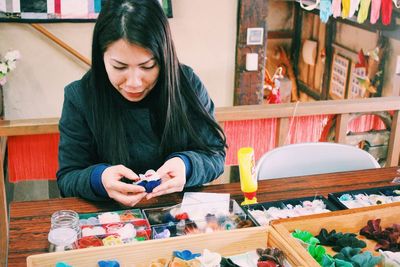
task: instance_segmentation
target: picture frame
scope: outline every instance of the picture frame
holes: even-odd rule
[[[12,4],[6,4],[5,0],[0,0],[0,22],[11,22],[34,23],[72,22],[95,22],[100,12],[102,7],[106,2],[108,0],[12,0]],[[162,6],[164,11],[168,18],[172,18],[173,15],[172,10],[172,4],[171,0],[158,0]]]
[[[247,45],[261,45],[263,44],[264,34],[264,28],[259,27],[261,28],[248,28],[247,31],[247,42],[246,40]]]
[[[348,80],[350,63],[350,60],[338,54],[334,54],[332,61],[330,81],[329,90],[329,96],[333,99],[344,99],[346,96],[346,92]]]
[[[350,99],[355,99],[366,98],[367,96],[367,90],[362,86],[361,85],[359,79],[362,79],[366,77],[366,70],[364,67],[358,68],[356,68],[356,64],[352,61],[351,66],[350,75],[348,89],[347,98]]]

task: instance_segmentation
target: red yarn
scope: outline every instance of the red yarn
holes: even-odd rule
[[[56,180],[56,172],[58,168],[58,152],[59,134],[43,134],[41,135],[17,136],[8,137],[8,162],[9,182],[15,182],[37,180]]]
[[[392,11],[392,0],[382,0],[382,6],[381,13],[382,21],[383,25],[388,25],[391,23]]]

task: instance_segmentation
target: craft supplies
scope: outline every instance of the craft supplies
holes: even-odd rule
[[[268,225],[270,221],[275,219],[295,217],[313,214],[323,213],[338,209],[335,206],[322,196],[314,196],[312,197],[301,198],[295,199],[261,203],[247,206],[244,206],[244,209],[251,215],[255,222],[261,225]]]
[[[147,193],[151,193],[155,187],[159,186],[161,183],[161,179],[160,177],[154,170],[150,169],[144,174],[139,174],[140,180],[136,181],[135,184],[140,186],[144,187]]]
[[[81,233],[79,225],[79,218],[78,214],[74,211],[70,210],[61,210],[52,214],[51,219],[51,228],[48,235],[48,240],[50,243],[49,252],[58,251],[70,250],[76,248],[76,242],[79,237]]]
[[[144,209],[143,211],[151,226],[152,230],[152,238],[156,239],[200,233],[208,233],[229,230],[254,226],[254,223],[250,220],[246,214],[237,203],[235,200],[229,200],[226,206],[218,203],[208,203],[206,207],[203,203],[188,205],[189,202],[185,205],[184,212],[182,212],[182,205],[177,205],[170,207]]]
[[[255,168],[254,149],[250,147],[244,147],[239,149],[238,154],[238,161],[239,165],[240,179],[241,189],[244,194],[245,200],[240,204],[245,205],[253,204],[257,203],[256,192],[258,187],[257,178],[255,174]]]
[[[118,261],[112,260],[109,260],[105,261],[99,261],[98,264],[99,267],[120,267],[120,265]]]
[[[185,235],[185,231],[186,225],[185,220],[180,220],[176,225],[176,234],[177,236],[181,235]]]
[[[385,245],[387,249],[395,244],[387,240],[376,241],[382,237],[396,237],[392,240],[398,240],[398,235],[395,230],[398,226],[400,210],[400,203],[390,203],[383,205],[378,205],[352,210],[345,210],[300,218],[294,218],[290,220],[282,220],[273,222],[272,225],[289,244],[300,254],[302,254],[307,262],[306,266],[316,266],[316,260],[323,266],[351,266],[350,264],[336,261],[343,260],[352,262],[353,266],[361,266],[365,267],[380,266],[385,266],[380,264],[376,265],[382,259],[374,249],[378,249],[380,245]],[[316,244],[311,249],[309,245],[305,250],[292,236],[297,229],[308,231],[311,235],[319,240],[321,247]],[[324,257],[319,254],[324,249],[332,256]],[[374,240],[368,240],[363,236],[360,236],[361,231],[364,236],[375,235]],[[377,219],[377,218],[381,219],[381,225]],[[337,254],[332,251],[335,246],[335,250]]]
[[[393,3],[398,9],[397,0],[331,0],[333,1],[325,0],[317,0],[312,4],[307,6],[303,4],[304,0],[300,0],[300,6],[304,9],[309,11],[319,7],[320,11],[320,18],[323,23],[326,23],[331,15],[335,18],[340,16],[344,19],[356,20],[352,18],[355,16],[357,17],[357,22],[361,24],[364,23],[368,16],[370,17],[370,23],[375,24],[378,20],[381,13],[381,20],[383,25],[387,26],[391,24],[393,9]]]
[[[387,187],[382,187],[365,189],[355,190],[344,192],[332,193],[328,194],[328,199],[338,206],[345,209],[349,209],[363,207],[378,205],[396,202],[400,202],[400,186],[385,186]]]
[[[368,220],[367,225],[363,227],[360,231],[360,235],[362,235],[368,238],[377,242],[374,249],[377,251],[378,250],[386,251],[399,252],[400,248],[400,244],[398,240],[400,235],[400,224],[396,223],[391,226],[387,227],[383,229],[380,225],[382,219],[376,219],[374,220]],[[399,221],[400,223],[400,218]]]
[[[295,230],[292,234],[293,237],[301,240],[302,244],[306,244],[305,247],[313,258],[322,266],[354,266],[373,267],[381,261],[381,257],[374,257],[371,252],[367,251],[363,252],[362,249],[366,247],[366,243],[356,237],[356,234],[352,233],[343,233],[333,230],[329,232],[323,227],[315,238],[310,232],[306,231]],[[328,255],[326,249],[321,245],[328,246],[332,246],[334,251],[338,252],[335,256]]]
[[[379,250],[382,256],[382,266],[387,267],[393,267],[400,266],[400,252],[396,252],[386,251]]]
[[[151,233],[151,229],[149,224],[139,209],[132,209],[128,210],[122,210],[106,212],[79,214],[79,226],[81,230],[81,236],[78,240],[77,244],[77,248],[82,248],[113,245],[118,244],[125,244],[150,239]]]

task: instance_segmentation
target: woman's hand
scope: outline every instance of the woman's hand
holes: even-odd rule
[[[122,165],[117,165],[106,168],[102,174],[102,182],[110,198],[126,206],[133,206],[139,202],[146,195],[145,188],[141,186],[130,184],[120,181],[124,177],[133,181],[139,180],[138,175],[128,168]]]
[[[175,192],[181,192],[183,189],[186,182],[186,167],[184,162],[180,157],[175,157],[166,161],[157,171],[158,175],[160,175],[162,181],[160,185],[153,189],[152,193],[147,194],[146,198],[149,199],[158,196]]]

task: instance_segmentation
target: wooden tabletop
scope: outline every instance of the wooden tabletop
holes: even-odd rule
[[[47,235],[50,227],[50,217],[53,212],[64,209],[72,209],[79,213],[113,210],[124,208],[112,202],[95,203],[76,198],[64,198],[38,201],[24,202],[13,202],[10,206],[10,220],[8,266],[26,266],[26,257],[35,254],[46,253],[48,249]],[[393,185],[392,180],[396,177],[400,175],[397,171],[398,167],[387,168],[307,176],[259,181],[257,196],[259,202],[263,202],[309,196],[320,195],[327,196],[328,193]],[[239,203],[243,199],[239,183],[206,186],[197,188],[193,188],[187,191],[226,193],[230,193],[232,198],[236,199]],[[166,205],[179,203],[182,198],[183,193],[177,193],[138,203],[137,207],[145,207]]]

